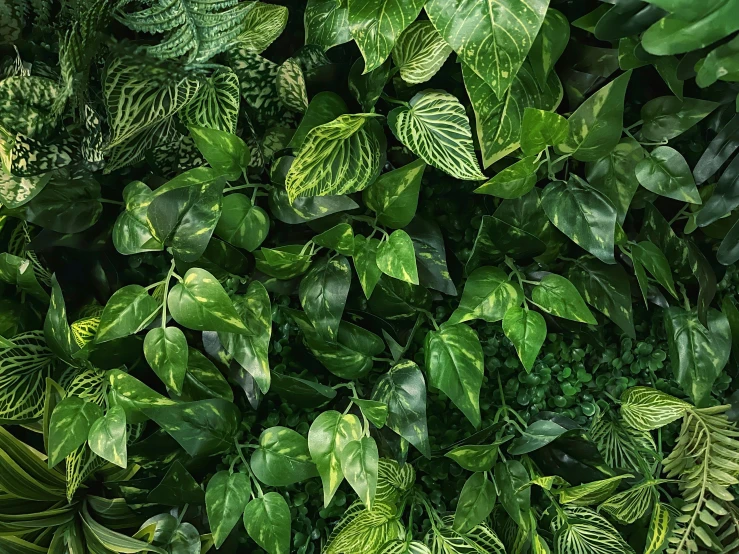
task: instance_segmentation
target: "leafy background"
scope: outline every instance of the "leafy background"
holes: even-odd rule
[[[736,552],[739,546],[737,394],[731,384],[737,368],[739,256],[739,0],[560,1],[534,0],[315,0],[275,3],[223,0],[87,1],[1,0],[0,13],[0,553],[161,553],[238,552],[356,554],[558,553],[569,554]]]

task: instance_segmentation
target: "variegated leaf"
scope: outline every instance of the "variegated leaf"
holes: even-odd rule
[[[352,39],[348,20],[348,9],[345,3],[334,0],[308,0],[305,10],[305,44],[313,44],[321,46],[324,50],[348,42]]]
[[[282,104],[278,95],[275,80],[278,74],[280,66],[272,61],[266,59],[246,48],[240,48],[230,52],[230,67],[238,76],[241,95],[259,121],[270,121],[276,118],[282,108]]]
[[[23,205],[31,201],[36,195],[40,193],[52,177],[51,173],[36,176],[24,177],[18,177],[0,169],[0,204],[9,208],[15,208]]]
[[[305,112],[308,106],[308,101],[305,78],[303,71],[299,63],[294,58],[289,58],[279,67],[275,80],[276,88],[280,99],[287,108],[300,112]]]
[[[673,397],[665,393],[649,387],[635,387],[625,391],[621,398],[621,416],[627,424],[636,429],[643,431],[650,431],[661,427],[683,417],[692,406],[688,403]]]
[[[598,510],[603,510],[621,523],[627,525],[633,523],[644,515],[650,507],[653,501],[659,497],[656,487],[664,480],[655,480],[649,479],[623,492],[614,495],[603,502],[598,508]]]
[[[658,502],[654,506],[647,536],[644,554],[658,554],[664,550],[672,534],[672,530],[675,524],[675,518],[666,505]]]
[[[289,12],[287,7],[260,2],[256,2],[245,18],[242,25],[242,31],[236,39],[237,46],[245,48],[257,54],[261,54],[265,50],[279,37],[287,24]]]
[[[430,21],[420,20],[414,22],[401,34],[394,47],[392,53],[393,61],[398,68],[402,79],[409,84],[418,84],[428,81],[438,72],[452,51],[452,49],[441,36]]]
[[[605,500],[610,497],[618,487],[621,480],[627,478],[634,478],[630,473],[613,477],[563,489],[559,493],[560,504],[570,504],[576,506],[585,506],[597,504]]]
[[[355,502],[344,514],[341,520],[335,525],[322,554],[374,554],[383,544],[403,536],[404,530],[396,515],[396,511],[394,506],[381,503],[377,503],[371,511],[365,508],[360,502]]]
[[[425,542],[429,547],[432,554],[505,554],[506,550],[503,544],[492,529],[484,523],[478,525],[466,533],[459,533],[453,529],[453,516],[445,516],[442,520],[443,526],[439,526],[429,531],[425,538]]]
[[[554,553],[565,553],[576,552],[580,554],[634,554],[632,547],[626,543],[616,529],[603,517],[588,508],[577,508],[567,507],[564,512],[566,518],[564,522],[559,516],[552,521],[552,527],[555,532],[554,537]]]
[[[227,68],[218,70],[211,76],[203,82],[201,87],[193,99],[179,114],[186,126],[197,126],[217,129],[231,133],[235,133],[240,103],[239,79],[235,72]]]

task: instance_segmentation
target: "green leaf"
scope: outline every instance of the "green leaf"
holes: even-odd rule
[[[675,523],[675,518],[671,513],[667,506],[659,502],[656,502],[653,509],[648,531],[644,552],[644,554],[658,554],[663,551],[667,545],[672,533]]]
[[[678,298],[674,283],[669,261],[661,250],[654,243],[647,241],[643,241],[632,246],[631,253],[634,261],[642,266],[664,287],[670,292],[674,298]]]
[[[554,274],[547,274],[532,291],[532,300],[547,313],[573,321],[595,325],[597,322],[573,284],[567,278]]]
[[[144,288],[138,285],[128,285],[115,292],[110,298],[106,304],[102,314],[95,339],[98,344],[135,334],[148,325],[159,310],[159,304]]]
[[[148,207],[155,196],[149,187],[141,181],[132,181],[123,189],[123,197],[126,207],[125,211],[120,213],[114,225],[112,238],[114,246],[119,253],[125,255],[130,255],[148,251],[158,251],[163,250],[163,245],[152,233],[148,225],[147,218]]]
[[[435,222],[417,215],[405,229],[411,238],[414,248],[419,280],[423,287],[436,290],[448,295],[457,296],[457,291],[448,269],[444,239],[441,229]]]
[[[634,550],[623,539],[617,530],[612,526],[608,520],[588,508],[568,507],[565,511],[565,518],[556,521],[554,540],[554,552],[569,552],[574,551],[603,554],[634,554]]]
[[[246,249],[251,252],[257,249],[267,237],[270,227],[269,215],[261,208],[252,204],[248,197],[242,194],[237,193],[224,196],[222,212],[215,229],[215,234],[237,247]]]
[[[357,44],[365,61],[365,73],[379,67],[390,55],[396,42],[402,33],[418,16],[426,0],[349,0],[347,4],[348,10],[348,20],[352,36]]]
[[[312,260],[310,252],[305,253],[304,245],[288,245],[274,248],[262,248],[254,253],[257,269],[270,276],[279,279],[291,279],[305,273],[309,268]]]
[[[275,80],[275,84],[279,98],[284,106],[297,112],[305,112],[309,104],[307,93],[305,78],[303,70],[297,59],[293,58],[288,58],[279,68]]]
[[[607,499],[597,508],[605,512],[622,524],[631,524],[643,517],[650,507],[653,501],[657,496],[656,487],[661,481],[648,479],[636,485],[625,491],[614,495]]]
[[[306,314],[316,331],[327,341],[335,342],[339,329],[339,325],[348,296],[351,280],[351,268],[347,259],[342,256],[330,258],[325,258],[314,265],[301,281],[299,291],[300,302]]]
[[[493,178],[474,190],[475,193],[482,194],[488,194],[506,199],[510,199],[517,198],[526,194],[535,186],[537,179],[537,171],[541,163],[533,156],[529,156],[514,163],[496,174]]]
[[[587,180],[590,185],[608,198],[616,209],[618,223],[623,224],[633,197],[638,187],[638,181],[634,178],[636,165],[645,157],[645,151],[638,142],[631,138],[623,138],[614,148],[611,152],[598,160],[586,163],[586,174]]]
[[[181,403],[171,405],[143,407],[142,411],[177,441],[188,454],[193,457],[204,456],[223,452],[231,448],[241,420],[241,414],[238,408],[231,402],[218,398],[193,402]]]
[[[236,128],[240,104],[239,78],[230,68],[222,68],[217,70],[207,79],[203,81],[200,89],[192,100],[180,113],[181,120],[188,126],[198,148],[212,167],[217,167],[216,160],[224,162],[224,169],[232,165],[235,160],[244,167],[248,166],[248,149],[237,140],[204,132],[203,128],[213,129],[232,134],[236,132]],[[236,159],[228,160],[228,154]],[[256,11],[257,5],[250,12]],[[241,156],[234,156],[238,151]]]
[[[363,415],[378,428],[384,427],[388,416],[388,407],[386,403],[374,400],[360,399],[353,396],[352,400],[360,409]]]
[[[308,446],[311,458],[315,464],[323,484],[324,498],[324,507],[328,506],[344,478],[344,474],[341,464],[341,453],[348,442],[362,438],[362,426],[358,418],[352,414],[342,414],[333,410],[328,410],[320,414],[312,423],[308,435]]]
[[[203,400],[211,398],[220,398],[232,402],[234,398],[232,389],[217,367],[202,353],[198,349],[188,348],[188,364],[182,391],[182,396],[186,401]]]
[[[122,468],[127,468],[127,436],[125,410],[120,406],[112,406],[104,416],[98,419],[91,425],[88,436],[88,442],[91,450],[100,457]]]
[[[487,445],[465,445],[457,447],[445,454],[445,457],[452,459],[465,470],[475,472],[486,472],[492,469],[497,459],[499,450],[499,442]]]
[[[630,474],[625,474],[601,480],[595,481],[572,487],[565,488],[559,492],[559,500],[561,504],[571,504],[577,506],[584,506],[598,504],[611,497],[619,485],[620,481],[626,478],[633,478],[634,476]]]
[[[205,500],[208,519],[215,546],[219,548],[224,542],[242,515],[250,498],[251,486],[251,481],[248,475],[243,473],[233,473],[223,470],[216,473],[208,482],[205,494]]]
[[[628,71],[593,94],[585,101],[577,109],[568,119],[569,131],[568,138],[554,148],[560,154],[568,154],[580,161],[593,162],[608,154],[618,144],[622,134],[625,94],[632,71]]]
[[[348,482],[357,493],[367,509],[372,509],[377,488],[379,455],[377,445],[373,438],[366,436],[359,439],[351,440],[345,444],[340,454],[341,468]]]
[[[728,361],[731,347],[731,333],[728,320],[725,315],[715,309],[708,312],[708,327],[704,327],[695,311],[687,311],[674,305],[665,311],[665,328],[670,348],[670,357],[675,378],[697,407],[704,407],[708,404],[714,383]]]
[[[314,127],[308,132],[286,177],[286,187],[290,202],[302,196],[321,196],[346,194],[363,190],[370,185],[380,171],[385,153],[385,140],[377,122],[375,114],[353,114],[340,116],[330,122]]]
[[[509,0],[460,0],[454,4],[441,0],[429,0],[425,7],[429,18],[448,44],[457,52],[464,64],[470,66],[493,90],[500,99],[509,87],[525,59],[544,20],[548,5],[545,0],[527,0],[516,2]]]
[[[532,156],[537,154],[544,150],[547,146],[551,146],[562,143],[567,137],[569,129],[567,120],[558,114],[551,112],[530,107],[524,108],[523,118],[521,124],[521,151],[528,156]]]
[[[702,201],[689,167],[683,156],[676,150],[668,146],[661,146],[656,148],[643,159],[636,164],[635,173],[640,184],[648,190],[656,194],[684,202],[688,202],[701,205]]]
[[[137,424],[146,421],[148,417],[142,412],[145,408],[156,406],[170,406],[176,404],[172,400],[161,395],[134,377],[117,368],[108,373],[110,397],[113,404],[122,406],[126,413],[127,424]]]
[[[497,495],[494,483],[488,479],[486,473],[478,472],[470,476],[465,483],[461,491],[454,516],[454,530],[460,533],[466,533],[485,521],[492,511],[494,506]]]
[[[244,525],[250,537],[269,554],[288,554],[290,549],[291,516],[289,507],[283,496],[276,492],[268,492],[264,496],[255,498],[248,503],[244,511]]]
[[[479,397],[484,375],[483,352],[477,333],[465,324],[447,324],[438,331],[430,331],[425,337],[425,364],[431,385],[443,391],[464,414],[474,427],[479,427],[481,421],[479,401]]]
[[[49,296],[41,285],[36,274],[34,265],[30,259],[18,257],[8,253],[2,253],[0,256],[0,280],[12,285],[16,286],[21,290],[45,303],[49,300]]]
[[[707,87],[719,80],[731,80],[739,71],[739,62],[737,62],[737,54],[739,51],[739,38],[735,38],[726,43],[719,46],[709,52],[697,71],[696,82],[700,87]]]
[[[352,38],[348,21],[348,9],[346,5],[332,0],[308,0],[305,9],[305,43],[319,45],[325,50],[350,41]]]
[[[529,475],[522,463],[517,460],[510,460],[496,464],[494,472],[495,476],[495,481],[498,487],[499,498],[502,506],[511,518],[520,528],[527,530],[530,525],[530,506],[531,488],[525,486],[529,481]]]
[[[379,239],[371,238],[368,239],[361,235],[356,235],[354,241],[354,252],[352,257],[357,275],[366,298],[371,297],[375,287],[379,281],[382,273],[377,264],[376,258],[378,249],[380,243]]]
[[[289,12],[287,7],[258,2],[248,11],[242,25],[242,30],[236,40],[239,46],[259,54],[268,48],[281,34],[287,24]]]
[[[466,64],[462,68],[465,86],[475,112],[477,127],[477,134],[482,154],[484,167],[488,167],[496,161],[516,150],[520,146],[523,118],[526,107],[547,110],[556,109],[562,98],[562,86],[556,73],[551,72],[545,81],[538,83],[530,63],[524,63],[515,77],[511,86],[502,97],[497,96],[486,82]]]
[[[80,349],[74,338],[67,317],[66,307],[62,291],[55,274],[51,277],[51,285],[52,291],[49,308],[45,317],[43,334],[47,345],[54,353],[58,357],[70,365],[76,365],[73,360],[73,355]]]
[[[664,426],[678,419],[682,418],[691,407],[688,403],[673,397],[668,394],[649,387],[634,387],[625,391],[621,398],[621,415],[626,424],[640,431],[650,431]]]
[[[402,230],[396,230],[388,237],[386,241],[380,243],[377,248],[376,263],[381,272],[389,276],[415,285],[419,285],[418,272],[413,244],[409,234]]]
[[[426,164],[419,159],[404,166],[383,174],[368,188],[363,192],[363,198],[366,205],[377,214],[379,223],[388,227],[399,229],[409,225],[416,213],[420,188]]]
[[[249,165],[250,155],[249,149],[242,139],[228,131],[200,126],[190,124],[189,129],[190,133],[197,147],[212,168],[222,173],[229,180],[234,180],[239,178]]]
[[[566,16],[559,11],[550,7],[547,11],[541,27],[531,47],[528,57],[530,61],[535,75],[538,82],[545,82],[549,74],[567,46],[570,36],[570,25]]]
[[[685,98],[681,100],[673,96],[663,96],[648,101],[641,109],[641,116],[643,123],[641,134],[648,141],[660,141],[675,138],[695,125],[718,107],[717,103],[701,99]]]
[[[148,331],[144,341],[144,356],[151,367],[164,384],[179,394],[181,392],[187,368],[187,342],[183,332],[179,328],[173,327],[157,328]]]
[[[0,200],[5,207],[12,208],[17,208],[31,201],[34,197],[40,193],[53,176],[51,172],[39,176],[21,177],[14,176],[0,169]]]
[[[315,244],[337,251],[338,253],[350,256],[354,254],[354,235],[352,227],[347,223],[339,223],[333,227],[317,235],[312,239]]]
[[[531,453],[549,444],[567,432],[566,428],[551,420],[542,419],[532,422],[522,434],[522,436],[513,440],[508,448],[508,453],[515,456]]]
[[[288,146],[298,150],[302,145],[308,133],[314,128],[331,122],[341,116],[346,114],[348,110],[344,101],[336,93],[323,91],[317,94],[312,98],[302,119]]]
[[[546,186],[542,194],[542,206],[552,224],[577,244],[605,263],[611,264],[615,263],[614,251],[615,231],[617,216],[616,209],[607,197],[576,175],[571,174],[568,182],[555,181]]]
[[[49,430],[49,439],[48,466],[52,468],[87,441],[89,432],[92,425],[98,418],[102,417],[102,410],[98,405],[76,396],[71,396],[62,400],[53,410]]]
[[[397,107],[388,114],[388,124],[397,139],[425,162],[459,179],[474,180],[486,179],[479,167],[474,153],[471,130],[464,108],[455,96],[440,90],[425,90],[415,95],[410,101],[408,107]]]
[[[734,264],[739,258],[739,226],[736,222],[727,233],[719,246],[716,256],[720,264],[728,266]]]
[[[174,286],[169,293],[167,301],[169,310],[175,321],[186,328],[204,331],[208,330],[221,332],[246,333],[247,329],[235,309],[231,300],[215,277],[207,271],[197,268],[193,268],[188,270],[181,282]]]
[[[512,306],[505,311],[502,325],[504,333],[513,344],[516,349],[519,359],[527,372],[531,371],[546,337],[547,330],[546,323],[543,316],[537,312],[517,306]]]
[[[383,64],[369,72],[363,73],[364,67],[364,58],[358,58],[351,67],[349,74],[349,89],[352,94],[357,100],[361,106],[363,112],[371,112],[382,95],[383,90],[393,73],[393,68],[390,59],[386,60]]]
[[[285,427],[276,426],[263,431],[259,438],[259,446],[252,455],[250,462],[251,467],[256,477],[263,483],[270,486],[286,486],[303,481],[317,475],[316,467],[311,458],[307,439],[295,431]]]
[[[518,284],[511,282],[505,272],[497,267],[482,267],[473,271],[468,278],[458,307],[450,317],[449,323],[460,323],[476,319],[482,319],[490,323],[502,320],[510,308],[519,306],[523,300],[523,292]]]
[[[395,365],[377,381],[372,393],[372,399],[386,403],[388,407],[387,427],[402,437],[414,446],[426,457],[430,457],[430,447],[428,433],[426,411],[426,385],[423,374],[416,364],[410,361],[401,361]]]
[[[450,54],[452,49],[441,36],[430,21],[418,20],[410,24],[397,40],[392,52],[392,59],[399,72],[402,79],[409,84],[419,84],[428,81],[439,71]]]
[[[586,302],[598,310],[615,323],[630,337],[635,338],[632,308],[631,290],[627,273],[621,265],[609,265],[588,257],[582,257],[572,266],[568,275],[571,281],[582,295]]]

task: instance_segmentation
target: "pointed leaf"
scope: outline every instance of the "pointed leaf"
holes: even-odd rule
[[[184,333],[178,328],[173,327],[157,328],[148,331],[144,341],[144,356],[151,367],[164,384],[179,394],[181,391],[187,369],[188,354],[187,343]]]
[[[125,412],[121,406],[112,406],[105,415],[94,422],[89,430],[88,441],[91,450],[100,457],[122,468],[127,468],[127,436]]]
[[[531,371],[546,337],[547,327],[543,316],[537,312],[517,306],[512,306],[505,312],[502,325],[504,333],[513,344],[522,363],[527,372]]]

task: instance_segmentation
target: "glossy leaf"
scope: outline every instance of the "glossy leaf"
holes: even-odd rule
[[[363,198],[368,207],[377,214],[379,223],[392,228],[399,229],[404,227],[410,223],[416,213],[420,188],[426,165],[422,160],[418,160],[382,175],[368,188],[364,190]]]
[[[692,127],[712,112],[718,105],[714,102],[700,99],[686,98],[682,100],[671,96],[665,96],[652,99],[641,108],[641,116],[644,122],[641,131],[645,139],[652,141],[658,141],[675,138]]]
[[[545,340],[547,330],[546,323],[542,315],[537,312],[517,306],[512,306],[505,311],[502,325],[505,335],[513,344],[521,362],[527,372],[531,370]]]
[[[372,509],[377,487],[379,454],[376,442],[373,438],[364,436],[360,439],[351,440],[344,445],[340,455],[341,468],[347,480],[368,509]]]
[[[144,341],[144,355],[147,361],[162,382],[177,393],[181,392],[184,381],[188,363],[187,342],[184,334],[179,328],[173,327],[157,328],[148,331]]]
[[[338,332],[342,314],[347,300],[351,279],[351,268],[347,259],[342,256],[334,258],[327,258],[318,262],[305,276],[301,281],[299,293],[301,305],[317,332],[327,340],[331,342],[335,342]]]
[[[242,139],[230,132],[217,129],[190,125],[189,130],[197,147],[211,166],[225,175],[228,180],[234,180],[240,177],[243,170],[248,167],[250,156],[249,149]]]
[[[437,73],[453,50],[441,36],[430,21],[416,20],[408,26],[398,39],[392,51],[392,57],[394,64],[398,67],[402,79],[409,84],[419,84],[427,81]]]
[[[460,533],[466,533],[485,520],[492,511],[497,496],[494,483],[488,479],[486,473],[474,473],[465,483],[461,491],[454,517],[454,529]]]
[[[554,274],[547,274],[532,291],[532,300],[546,312],[556,316],[575,321],[593,325],[597,322],[575,287],[567,278]]]
[[[102,416],[102,411],[98,405],[76,396],[71,396],[62,400],[53,410],[49,430],[49,457],[48,461],[49,467],[53,467],[87,441],[90,429],[94,422]]]
[[[125,412],[121,406],[112,406],[104,416],[92,423],[88,436],[88,442],[91,450],[100,457],[122,468],[127,468],[127,436]]]
[[[380,243],[377,248],[376,263],[381,272],[396,279],[417,285],[419,284],[418,272],[413,244],[412,240],[406,232],[402,230],[396,230],[388,237],[386,241]]]
[[[288,554],[290,546],[291,516],[288,504],[278,492],[268,492],[264,496],[253,499],[247,505],[244,511],[244,524],[249,535],[259,546],[265,549],[268,554]]]
[[[216,473],[208,482],[205,494],[205,501],[209,524],[216,548],[221,546],[243,514],[248,502],[251,489],[251,483],[248,475],[243,473],[233,473],[223,470]]]
[[[674,149],[668,146],[661,146],[656,148],[643,159],[636,164],[635,173],[640,184],[650,191],[663,196],[684,202],[689,202],[695,204],[701,204],[702,202],[689,167],[682,155]]]
[[[264,241],[269,233],[270,225],[269,215],[260,207],[253,205],[247,196],[237,193],[224,196],[221,215],[215,228],[215,234],[237,247],[252,251],[256,250]]]
[[[313,462],[309,451],[308,442],[302,435],[289,428],[277,426],[264,430],[259,438],[259,448],[253,452],[250,462],[253,471],[257,478],[263,483],[270,486],[285,486],[302,481],[317,475],[316,466]]]
[[[528,156],[535,155],[542,151],[548,146],[556,145],[562,143],[567,137],[569,129],[567,120],[558,114],[530,107],[524,108],[523,118],[521,124],[521,151]]]
[[[467,279],[459,306],[450,317],[449,323],[459,323],[476,319],[492,322],[502,320],[510,308],[519,306],[523,300],[523,293],[519,285],[509,280],[505,272],[497,267],[481,267],[472,272]]]

